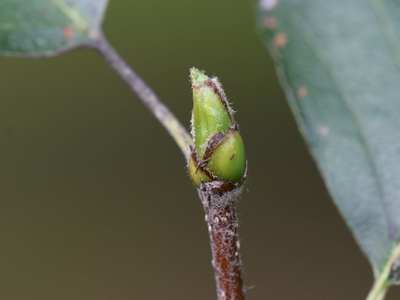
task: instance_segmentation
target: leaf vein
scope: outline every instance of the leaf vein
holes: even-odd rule
[[[50,0],[50,2],[51,2],[63,12],[81,31],[86,32],[88,32],[87,31],[89,27],[86,21],[74,10],[63,1],[61,0]]]
[[[400,71],[400,43],[396,36],[394,29],[390,22],[390,18],[384,5],[382,1],[383,0],[370,0],[371,4],[373,7],[378,17],[378,18],[382,25],[384,34],[388,41],[392,49],[395,59],[397,67]]]

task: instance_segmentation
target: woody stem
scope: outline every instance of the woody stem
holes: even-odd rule
[[[212,253],[212,263],[214,270],[217,288],[217,295],[219,300],[244,300],[243,285],[241,275],[241,267],[242,265],[239,252],[240,244],[238,237],[238,224],[235,209],[235,199],[238,193],[236,192],[227,192],[221,195],[205,188],[199,190],[199,195],[205,211],[205,217],[208,227],[209,234]]]

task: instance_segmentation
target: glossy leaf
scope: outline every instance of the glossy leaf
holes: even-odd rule
[[[278,75],[301,131],[308,144],[333,199],[372,266],[376,277],[380,275],[398,243],[400,238],[400,2],[394,0],[374,1],[352,0],[261,0],[258,4],[258,25],[263,39],[275,61]]]
[[[107,2],[106,0],[0,0],[0,54],[6,55],[27,56],[39,56],[54,55],[72,48],[77,47],[94,39],[100,33],[100,28]]]

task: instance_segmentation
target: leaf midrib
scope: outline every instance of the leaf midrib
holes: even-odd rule
[[[382,0],[370,0],[370,2],[373,7],[374,11],[375,11],[378,18],[381,23],[383,29],[384,35],[390,45],[393,52],[398,70],[400,71],[400,43],[396,36],[393,26],[391,25],[390,18],[388,14],[384,4],[383,4]]]
[[[60,0],[48,0],[51,2],[57,7],[59,8],[59,10],[69,18],[77,28],[83,32],[86,32],[90,37],[94,37],[93,33],[92,33],[88,30],[89,26],[87,22],[74,10],[69,7],[64,1]]]

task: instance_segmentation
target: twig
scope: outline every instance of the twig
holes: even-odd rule
[[[244,300],[244,295],[241,274],[241,267],[242,265],[239,252],[240,244],[237,232],[238,230],[238,222],[236,216],[235,205],[235,201],[241,191],[240,187],[230,191],[223,191],[217,186],[224,183],[224,182],[218,182],[203,183],[199,191],[199,196],[202,202],[205,212],[205,219],[207,223],[210,239],[212,254],[212,263],[214,270],[217,288],[217,295],[219,300]]]
[[[244,300],[241,273],[241,262],[239,252],[240,246],[237,233],[237,229],[238,225],[235,210],[235,200],[240,192],[241,188],[237,188],[229,191],[223,191],[217,187],[227,183],[215,181],[208,183],[203,183],[199,191],[199,196],[203,204],[206,215],[210,237],[210,242],[212,251],[213,259],[212,263],[214,268],[217,286],[217,294],[219,300]],[[114,71],[121,77],[162,124],[177,143],[184,155],[187,161],[190,155],[190,147],[193,143],[191,138],[186,129],[181,125],[177,119],[146,84],[125,62],[108,42],[102,33],[90,46],[99,52]]]
[[[184,126],[182,126],[178,120],[161,101],[154,92],[129,66],[120,56],[108,41],[103,34],[100,34],[90,45],[101,54],[112,69],[126,82],[133,92],[137,94],[140,99],[148,108],[167,130],[176,142],[183,153],[186,160],[189,158],[190,150],[190,145],[192,144],[192,140],[188,132]]]

